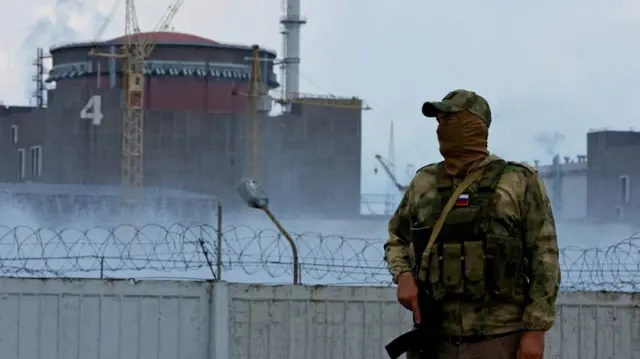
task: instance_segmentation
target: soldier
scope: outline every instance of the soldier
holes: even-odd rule
[[[522,163],[506,161],[489,153],[487,148],[488,130],[492,121],[490,107],[484,98],[471,91],[455,89],[439,102],[426,102],[422,109],[424,116],[438,119],[437,137],[444,162],[425,166],[416,173],[389,223],[389,238],[385,245],[385,259],[395,284],[400,304],[413,312],[416,326],[432,318],[421,318],[418,297],[425,291],[441,311],[442,319],[438,325],[441,340],[438,340],[437,359],[465,358],[486,359],[543,359],[545,333],[553,326],[555,318],[555,304],[560,282],[560,268],[555,224],[547,193],[536,170]],[[477,177],[451,204],[450,210],[445,209],[457,186]],[[429,359],[424,351],[409,351],[409,358]],[[442,229],[433,235],[433,243],[428,243],[442,213]]]

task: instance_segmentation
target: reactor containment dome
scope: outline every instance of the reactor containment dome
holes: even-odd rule
[[[189,110],[222,113],[237,113],[246,111],[247,99],[233,95],[234,91],[247,93],[251,74],[251,58],[253,51],[251,46],[227,45],[197,36],[172,32],[156,32],[131,35],[156,44],[151,56],[145,62],[144,72],[146,77],[144,103],[147,110]],[[54,47],[51,51],[53,66],[46,82],[56,82],[57,88],[62,89],[75,86],[90,86],[98,88],[122,88],[122,62],[117,60],[116,53],[129,42],[125,36],[98,43],[77,43]],[[271,89],[279,86],[273,71],[273,65],[276,54],[271,51],[260,49],[266,85]],[[98,57],[89,55],[91,52],[114,55]]]

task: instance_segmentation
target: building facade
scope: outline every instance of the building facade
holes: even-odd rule
[[[157,44],[145,63],[144,122],[144,187],[188,191],[218,198],[227,209],[240,208],[242,204],[235,189],[241,178],[250,175],[262,182],[270,195],[273,208],[288,217],[303,213],[316,216],[343,217],[358,216],[360,211],[361,114],[362,102],[355,98],[328,98],[299,96],[288,112],[276,116],[269,115],[271,100],[258,107],[248,106],[251,100],[246,94],[254,78],[251,57],[256,49],[252,46],[228,45],[191,35],[166,32],[143,34]],[[126,39],[118,38],[106,42],[70,44],[51,49],[53,66],[46,81],[56,85],[48,92],[46,108],[0,107],[0,149],[4,155],[0,159],[0,182],[14,183],[29,182],[66,185],[116,186],[121,184],[124,63],[118,54]],[[279,87],[273,68],[276,53],[259,49],[261,75],[259,85],[265,91]],[[258,163],[258,174],[253,173],[253,163]],[[254,122],[259,127],[257,135],[253,131]]]
[[[640,225],[640,132],[626,131],[600,131],[588,133],[587,137],[588,159],[588,166],[587,207],[589,217],[607,221],[620,221]]]
[[[640,146],[640,132],[626,131],[599,131],[587,133],[587,155],[573,158],[556,156],[551,165],[536,165],[548,191],[556,217],[560,220],[573,221],[578,220],[605,223],[621,223],[634,226],[640,226]]]
[[[561,159],[557,154],[550,165],[537,165],[538,172],[543,180],[553,207],[554,215],[558,220],[567,221],[585,220],[587,216],[587,157],[580,155],[572,158],[567,156]]]

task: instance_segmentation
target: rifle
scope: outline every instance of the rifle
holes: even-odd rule
[[[453,192],[435,223],[433,229],[424,227],[420,228],[411,228],[411,240],[414,245],[415,261],[413,268],[413,274],[418,284],[418,304],[421,316],[421,323],[416,325],[414,319],[414,329],[398,337],[385,346],[387,353],[391,359],[396,359],[406,352],[412,350],[417,350],[427,357],[435,357],[439,348],[443,315],[440,305],[433,296],[433,291],[429,282],[420,282],[418,278],[424,253],[429,254],[444,224],[445,219],[453,207],[458,197],[477,179],[482,175],[484,169],[479,169],[467,175]],[[428,237],[428,242],[424,240]]]
[[[414,329],[401,335],[393,340],[385,346],[387,353],[391,359],[396,359],[406,352],[413,350],[422,352],[427,358],[434,357],[438,352],[440,341],[442,318],[443,320],[442,312],[439,305],[428,292],[421,290],[423,300],[419,300],[419,305],[421,313],[421,324],[414,324]]]
[[[437,353],[440,340],[442,319],[443,315],[440,305],[434,298],[429,283],[426,283],[418,281],[418,274],[421,267],[422,258],[427,246],[427,241],[424,240],[431,230],[428,228],[412,228],[411,231],[414,245],[415,261],[412,272],[418,284],[418,304],[422,321],[419,324],[414,322],[414,329],[401,335],[393,340],[385,346],[387,353],[391,359],[396,359],[406,352],[413,350],[422,352],[427,357],[434,357]]]

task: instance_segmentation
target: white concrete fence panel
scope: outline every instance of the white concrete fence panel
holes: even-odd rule
[[[2,278],[0,282],[0,352],[3,359],[247,359],[385,359],[384,344],[410,327],[410,314],[396,303],[395,288],[354,286],[273,286],[194,281],[141,281],[86,279],[46,279]],[[640,359],[640,298],[637,294],[588,292],[584,293],[564,293],[559,300],[557,324],[548,335],[546,358],[587,359],[625,358]]]

